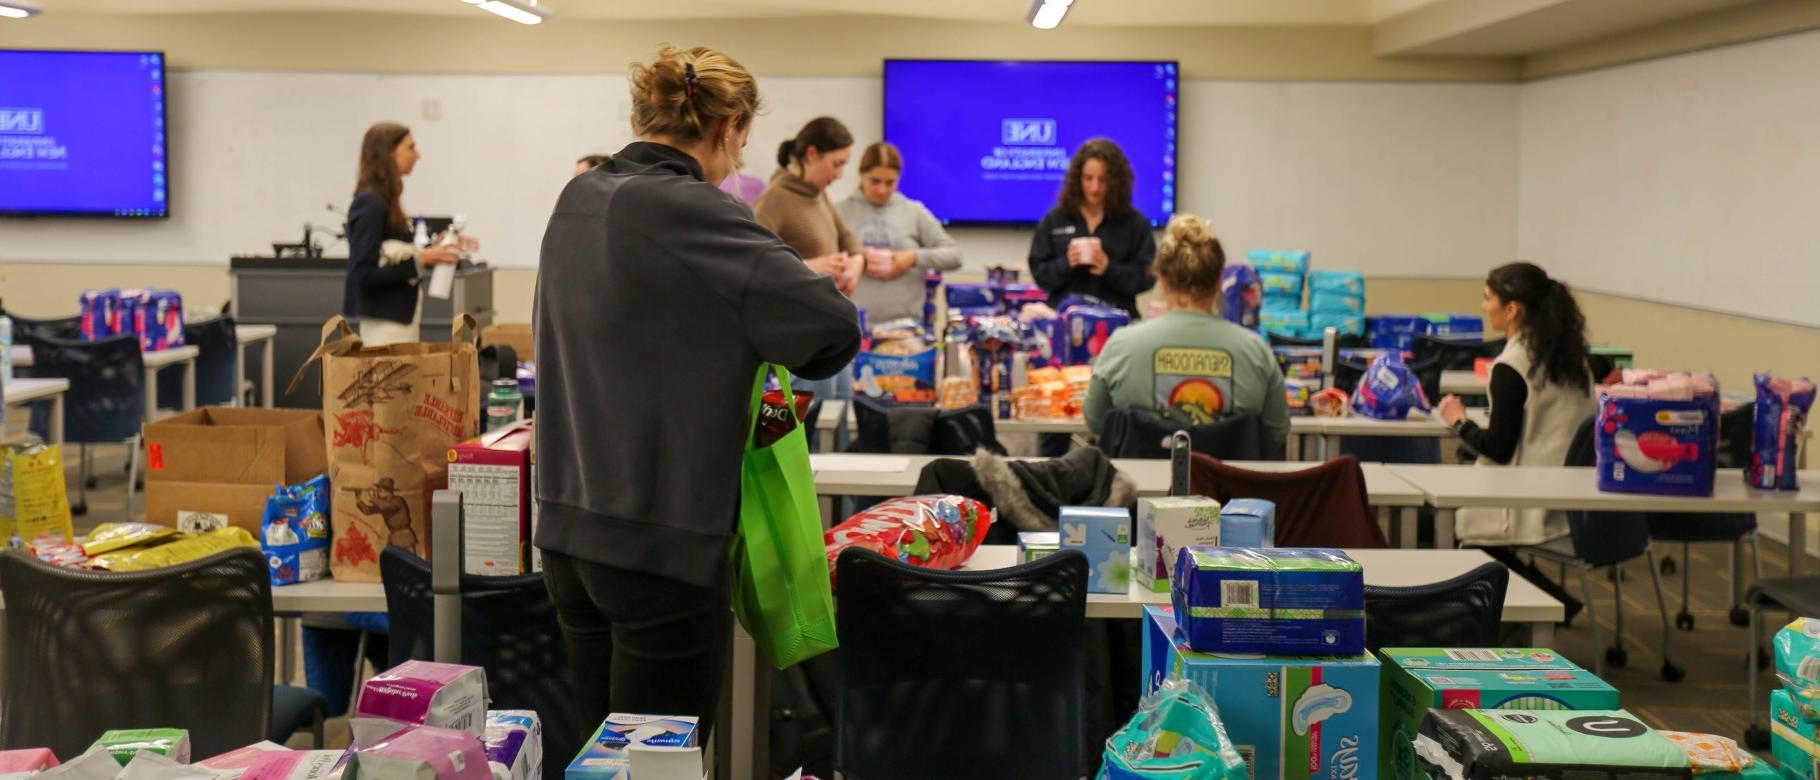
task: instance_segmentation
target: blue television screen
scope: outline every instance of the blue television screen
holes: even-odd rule
[[[1133,205],[1158,227],[1174,212],[1178,78],[1175,62],[1113,62],[886,60],[884,68],[884,136],[904,154],[903,193],[924,202],[939,220],[957,224],[1027,224],[1036,222],[1056,203],[1072,154],[1082,142],[1100,136],[1116,141],[1129,159],[1134,172]]]
[[[0,50],[0,214],[162,218],[168,216],[169,176],[166,153],[164,55],[158,52]]]

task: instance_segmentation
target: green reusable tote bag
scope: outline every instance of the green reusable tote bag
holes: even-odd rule
[[[837,648],[831,584],[806,436],[799,418],[790,432],[769,446],[756,448],[754,436],[767,374],[775,369],[792,419],[796,417],[789,375],[783,367],[761,364],[752,391],[746,448],[741,467],[741,495],[738,531],[731,549],[733,605],[737,620],[779,670]]]

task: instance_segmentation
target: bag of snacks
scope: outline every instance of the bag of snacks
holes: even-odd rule
[[[831,577],[840,552],[850,547],[869,549],[904,563],[931,569],[950,570],[959,567],[977,550],[991,523],[990,510],[980,501],[959,496],[939,495],[892,498],[856,514],[824,533],[826,553]]]

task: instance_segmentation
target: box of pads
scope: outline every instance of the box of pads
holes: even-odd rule
[[[1275,504],[1270,500],[1251,498],[1238,498],[1230,501],[1220,509],[1221,546],[1244,548],[1274,548],[1274,526]]]
[[[344,764],[351,755],[351,751],[335,750],[284,750],[264,753],[255,759],[240,776],[241,780],[331,780],[340,776]]]
[[[503,780],[539,780],[542,776],[542,723],[536,712],[528,710],[488,711],[483,742],[487,760],[496,778]]]
[[[467,731],[427,726],[420,726],[391,735],[374,744],[357,749],[349,761],[344,777],[348,780],[495,780],[480,738]]]
[[[1027,563],[1057,552],[1059,547],[1060,537],[1059,532],[1021,532],[1017,534],[1018,563]]]
[[[58,766],[59,762],[50,750],[45,748],[0,750],[0,774],[31,774]]]
[[[1233,744],[1250,766],[1250,777],[1295,780],[1372,777],[1378,764],[1379,662],[1373,656],[1315,657],[1222,656],[1196,652],[1180,639],[1171,607],[1146,607],[1144,646],[1146,695],[1168,678],[1187,678],[1212,693]]]
[[[1549,649],[1472,648],[1385,648],[1379,652],[1383,659],[1383,690],[1380,725],[1383,741],[1379,776],[1388,780],[1424,780],[1411,746],[1430,708],[1537,710],[1616,710],[1619,706],[1618,690]]]
[[[1784,777],[1812,780],[1820,777],[1820,725],[1803,717],[1793,697],[1786,690],[1778,689],[1771,692],[1770,712],[1772,744],[1772,755],[1782,767]]]
[[[1169,592],[1177,554],[1181,548],[1191,546],[1217,547],[1221,545],[1221,505],[1217,500],[1202,496],[1140,497],[1137,507],[1137,528],[1135,550],[1134,575],[1140,588],[1157,593]]]
[[[630,747],[633,743],[664,748],[689,748],[698,746],[698,719],[694,717],[637,715],[616,713],[608,716],[565,771],[565,780],[628,780],[630,776]]]
[[[1669,400],[1652,397],[1628,397],[1626,393],[1640,394],[1654,392],[1635,385],[1613,385],[1599,390],[1599,408],[1595,436],[1597,476],[1599,491],[1684,496],[1711,496],[1714,488],[1719,431],[1720,401],[1716,381],[1708,377],[1712,391],[1686,400]]]
[[[431,726],[465,731],[479,738],[484,732],[488,696],[484,669],[477,667],[412,660],[370,678],[364,683],[349,721],[354,743],[360,746],[371,745],[409,726]]]
[[[1306,250],[1276,250],[1254,249],[1247,252],[1247,262],[1261,272],[1267,271],[1292,274],[1299,277],[1306,275],[1309,268],[1310,252]]]
[[[1171,595],[1180,630],[1188,646],[1202,652],[1329,655],[1350,656],[1364,652],[1363,568],[1340,550],[1309,548],[1277,548],[1259,549],[1187,547],[1180,550]]]
[[[1128,593],[1131,577],[1131,514],[1123,508],[1102,507],[1065,506],[1060,509],[1059,524],[1059,550],[1080,550],[1087,556],[1090,568],[1088,586],[1089,593]]]
[[[101,748],[106,750],[124,767],[138,751],[145,750],[168,757],[180,763],[187,764],[191,758],[188,732],[182,729],[161,728],[157,729],[113,730],[105,732],[91,745],[91,749]]]

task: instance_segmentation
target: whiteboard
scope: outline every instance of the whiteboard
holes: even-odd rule
[[[1811,326],[1820,324],[1820,251],[1813,232],[1820,203],[1820,32],[1811,32],[1523,85],[1521,94],[1519,253],[1575,284],[1602,291]]]
[[[353,186],[359,138],[371,122],[392,118],[412,126],[424,158],[406,184],[404,204],[409,214],[466,214],[488,260],[503,267],[534,267],[547,217],[578,156],[615,150],[631,139],[625,77],[618,75],[388,75],[288,72],[197,71],[171,74],[173,219],[161,222],[0,221],[0,260],[224,264],[232,253],[268,252],[271,240],[297,240],[303,222],[340,223],[324,206],[346,207]],[[1234,257],[1255,246],[1312,249],[1317,267],[1358,269],[1377,276],[1475,276],[1515,255],[1517,86],[1507,84],[1317,83],[1188,81],[1182,92],[1180,185],[1182,209],[1209,217]],[[749,173],[769,177],[778,144],[809,119],[826,113],[844,120],[862,145],[880,134],[881,84],[876,77],[761,77],[765,103],[745,154]],[[1021,265],[1028,251],[1027,230],[956,229],[969,266]],[[833,194],[843,198],[858,179],[851,167]]]

